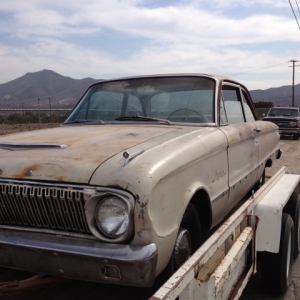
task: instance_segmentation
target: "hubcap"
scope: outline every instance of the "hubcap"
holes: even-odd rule
[[[192,247],[190,234],[186,229],[182,228],[180,228],[176,241],[174,249],[174,264],[175,270],[179,269],[182,264],[191,256],[191,249]]]

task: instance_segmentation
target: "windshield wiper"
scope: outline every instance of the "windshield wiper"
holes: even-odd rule
[[[169,120],[156,118],[149,117],[136,115],[134,116],[125,116],[116,118],[115,120],[120,121],[152,121],[161,122],[165,123],[169,125],[173,125],[172,124]]]
[[[84,119],[75,119],[77,120],[67,122],[63,124],[79,123],[98,123],[102,125],[106,125],[104,124],[106,123],[101,120],[95,119],[96,120],[88,119],[90,120]]]

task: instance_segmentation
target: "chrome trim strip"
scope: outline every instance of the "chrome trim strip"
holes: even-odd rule
[[[0,184],[1,182],[6,183],[12,183],[20,185],[28,185],[47,186],[65,188],[84,189],[96,190],[96,186],[85,185],[73,184],[59,183],[55,182],[55,184],[52,182],[35,181],[21,180],[5,178],[0,178]]]
[[[88,194],[92,194],[98,192],[110,192],[119,193],[123,194],[123,190],[119,190],[115,188],[104,187],[91,185],[71,184],[64,183],[36,181],[21,180],[5,178],[0,178],[0,183],[7,183],[11,184],[11,183],[20,185],[37,186],[54,187],[61,188],[76,189],[80,189],[84,190]],[[130,194],[129,192],[126,193]]]
[[[73,237],[78,238],[82,238],[90,240],[98,240],[97,238],[91,235],[81,234],[76,233],[72,232],[56,231],[52,230],[35,228],[17,227],[5,225],[0,225],[0,229],[5,229],[19,231],[35,233],[50,234],[57,236]]]
[[[68,147],[69,146],[65,144],[47,143],[0,143],[0,148],[3,149],[13,151],[30,150],[49,149],[63,149]]]
[[[212,198],[211,202],[214,203],[218,201],[227,194],[228,194],[230,189],[228,188],[230,187],[227,188],[218,195],[213,199]]]

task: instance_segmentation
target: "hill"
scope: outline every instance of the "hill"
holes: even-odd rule
[[[38,100],[39,98],[41,107],[49,108],[49,99],[50,97],[51,106],[57,108],[73,108],[87,88],[92,84],[100,80],[89,78],[78,80],[58,74],[50,70],[38,71],[40,72],[28,73],[21,77],[4,84],[0,84],[0,106],[1,108],[32,107],[38,105]]]
[[[73,108],[87,88],[92,84],[101,80],[90,78],[86,78],[79,80],[64,76],[50,70],[42,70],[42,71],[31,73],[27,73],[21,77],[4,84],[0,84],[0,108],[31,108],[38,105],[38,98],[42,108],[49,108],[51,100],[51,108]],[[254,102],[264,101],[269,102],[269,101],[273,102],[275,106],[290,106],[292,103],[292,86],[281,86],[283,87],[271,88],[264,90],[255,90],[249,91],[252,97]],[[300,107],[300,84],[295,85],[295,105]]]
[[[273,102],[274,106],[291,106],[292,104],[292,87],[293,86],[289,85],[288,86],[284,86],[275,88],[271,88],[264,90],[251,90],[250,93],[252,98],[254,102],[264,101],[265,102]],[[296,85],[295,84],[295,88],[294,92],[295,94],[294,101],[294,105],[299,107],[300,105],[300,84]]]

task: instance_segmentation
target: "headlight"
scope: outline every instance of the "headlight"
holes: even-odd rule
[[[95,212],[95,219],[98,227],[101,232],[106,236],[115,239],[123,235],[128,229],[130,216],[129,215],[129,210],[127,204],[118,197],[114,196],[109,196],[111,197],[106,197],[101,200],[98,205]]]
[[[299,122],[290,122],[290,126],[292,127],[296,127],[297,126],[298,127],[299,126]]]

